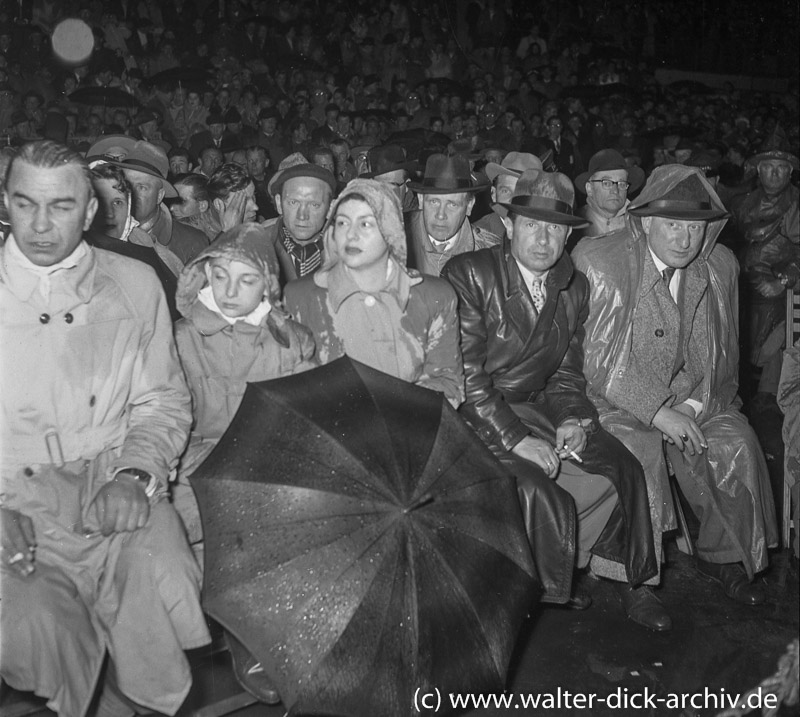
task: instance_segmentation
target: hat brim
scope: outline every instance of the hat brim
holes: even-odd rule
[[[636,191],[643,185],[645,177],[644,171],[640,167],[634,166],[629,167],[616,167],[612,169],[625,169],[628,173],[628,181],[631,185],[627,191],[632,192]],[[587,171],[582,173],[577,176],[574,182],[576,189],[585,195],[587,194],[585,186],[593,174],[603,171],[612,171],[609,169],[600,168],[595,170],[591,173]]]
[[[491,185],[487,182],[481,182],[468,188],[460,187],[435,187],[418,182],[408,182],[409,189],[419,194],[449,194],[472,193],[477,193],[484,190],[490,189]]]
[[[791,165],[794,171],[800,170],[800,158],[790,153],[778,150],[771,150],[756,154],[746,160],[746,164],[755,169],[760,161],[771,160],[785,161]]]
[[[582,217],[546,209],[524,206],[519,204],[505,203],[499,203],[497,206],[503,207],[510,213],[540,220],[568,226],[575,228],[588,226],[590,223]]]
[[[710,221],[725,218],[731,216],[727,211],[715,209],[699,210],[657,208],[653,208],[645,206],[627,210],[630,215],[641,217],[651,217],[656,216],[670,219]]]
[[[108,163],[118,167],[122,169],[126,169],[135,171],[155,177],[161,180],[163,188],[165,192],[165,198],[175,198],[179,196],[177,191],[172,184],[161,176],[158,172],[139,165],[133,165],[127,164],[123,161],[109,161]]]
[[[413,161],[399,164],[390,165],[387,167],[383,168],[378,172],[371,171],[360,175],[360,178],[369,179],[373,179],[378,176],[391,172],[396,171],[416,172],[420,170],[420,166],[418,162]]]
[[[500,164],[492,162],[488,162],[485,166],[483,170],[489,180],[492,181],[498,176],[503,175],[513,176],[518,178],[522,175],[522,171],[520,171],[504,167]]]

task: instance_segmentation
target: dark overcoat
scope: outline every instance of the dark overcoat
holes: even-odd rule
[[[443,275],[452,283],[458,293],[467,399],[460,411],[491,449],[514,471],[523,463],[510,452],[527,434],[555,443],[556,427],[568,418],[590,419],[587,445],[581,456],[584,471],[608,478],[618,492],[619,502],[592,553],[624,567],[624,574],[632,584],[638,584],[657,574],[644,476],[640,464],[619,441],[600,428],[596,410],[586,395],[586,384],[583,374],[583,324],[588,312],[588,281],[574,269],[568,256],[564,255],[546,276],[546,302],[539,316],[506,239],[499,245],[450,260]],[[565,555],[570,551],[564,541],[571,541],[574,551],[574,535],[542,535],[543,525],[537,524],[537,501],[521,495],[528,529],[537,531],[538,541],[532,546],[539,573],[554,569],[551,554]],[[574,508],[571,497],[537,467],[527,464],[527,471],[540,474],[537,489],[546,499],[557,500],[567,513]],[[545,575],[545,589],[560,584],[556,576],[550,585]],[[557,520],[562,530],[568,528],[569,519]]]

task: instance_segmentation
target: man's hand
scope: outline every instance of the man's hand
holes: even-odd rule
[[[242,189],[231,193],[229,200],[220,214],[220,221],[223,232],[243,223],[245,206],[246,206],[246,190]]]
[[[514,454],[541,467],[550,478],[555,478],[559,472],[560,464],[560,460],[553,447],[547,442],[541,439],[526,436],[511,450]]]
[[[587,438],[585,430],[580,424],[573,420],[568,419],[557,428],[556,435],[556,449],[561,460],[571,457],[572,452],[579,456],[586,446]]]
[[[702,432],[695,421],[693,416],[687,415],[690,410],[693,415],[694,411],[689,405],[682,404],[675,408],[662,406],[656,414],[652,421],[653,426],[662,432],[665,440],[678,446],[681,451],[687,450],[691,456],[697,453],[702,454],[704,449],[707,448],[707,442]]]
[[[145,493],[145,486],[135,476],[121,472],[99,490],[93,501],[101,533],[106,536],[120,532],[132,532],[145,526],[149,517],[150,508],[148,499]]]
[[[30,575],[35,569],[34,562],[36,545],[34,528],[31,519],[27,516],[14,510],[2,507],[0,511],[0,537],[2,552],[2,558],[6,564],[22,576]]]

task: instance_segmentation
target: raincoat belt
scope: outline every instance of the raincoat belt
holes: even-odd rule
[[[91,460],[102,452],[122,445],[127,429],[127,420],[118,421],[72,433],[59,433],[54,430],[31,436],[23,436],[3,433],[0,437],[0,444],[12,449],[3,453],[1,464],[4,471],[30,464],[51,464],[60,466],[68,462],[79,460]]]

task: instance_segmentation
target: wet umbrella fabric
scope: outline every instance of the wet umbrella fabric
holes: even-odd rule
[[[233,424],[192,479],[206,532],[204,605],[208,613],[236,635],[262,663],[290,713],[390,717],[412,714],[415,689],[437,688],[443,692],[502,690],[511,653],[521,623],[540,593],[522,523],[514,482],[442,397],[344,358],[302,375],[249,385]]]

